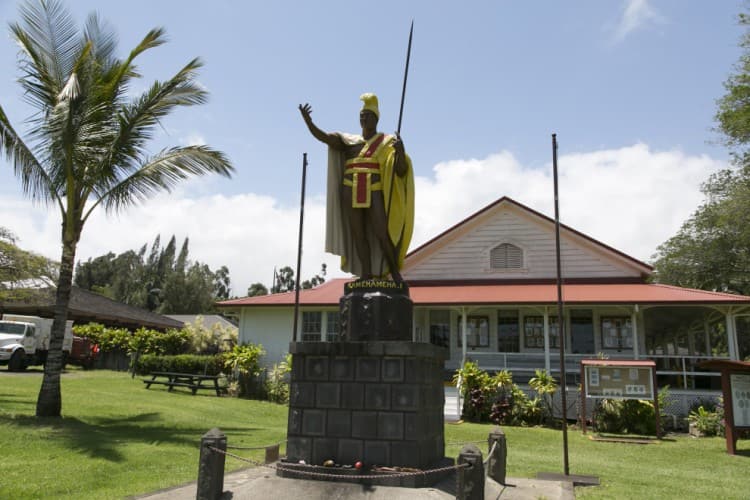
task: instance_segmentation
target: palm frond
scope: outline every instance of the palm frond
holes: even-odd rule
[[[207,100],[207,92],[193,81],[196,72],[202,65],[198,59],[193,59],[167,82],[156,82],[145,92],[131,104],[123,107],[118,116],[118,133],[111,145],[109,153],[102,161],[102,166],[106,165],[111,167],[111,179],[113,183],[118,181],[120,171],[129,172],[144,162],[144,144],[153,137],[153,133],[160,120],[177,106],[201,104]]]
[[[178,182],[192,176],[197,176],[214,173],[229,177],[234,170],[230,160],[221,152],[203,145],[171,148],[163,151],[147,161],[137,170],[106,192],[100,193],[97,202],[89,208],[86,217],[100,202],[108,212],[116,212],[139,201],[145,201],[155,194],[162,191],[171,191]]]
[[[117,34],[114,30],[107,22],[100,18],[98,13],[94,12],[88,16],[84,29],[83,39],[93,47],[94,52],[94,57],[99,63],[103,65],[103,73],[116,64],[117,60],[116,51],[118,40]]]
[[[72,17],[65,7],[63,3],[57,0],[41,0],[37,2],[28,2],[21,5],[20,10],[25,36],[24,48],[33,47],[33,52],[37,56],[31,59],[35,64],[39,64],[44,73],[48,74],[58,89],[62,88],[72,70],[74,62],[77,58],[77,50],[79,46],[79,32]],[[12,27],[13,34],[17,35],[17,30]]]
[[[128,84],[130,79],[139,76],[133,63],[136,57],[145,51],[152,48],[158,47],[166,42],[165,32],[163,28],[156,28],[149,31],[139,44],[132,50],[126,60],[116,65],[112,66],[109,77],[105,81],[109,82],[106,86],[110,99],[114,101],[127,90]]]
[[[20,179],[24,193],[34,201],[46,203],[56,199],[55,192],[50,190],[50,178],[40,162],[16,132],[10,123],[2,107],[0,105],[0,148],[9,162],[13,165],[14,173]]]

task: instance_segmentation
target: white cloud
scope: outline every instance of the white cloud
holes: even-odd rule
[[[191,133],[186,136],[178,138],[180,143],[186,146],[195,146],[206,145],[207,143],[204,136],[198,133]]]
[[[686,218],[696,209],[703,198],[698,187],[709,175],[728,165],[705,156],[688,156],[679,151],[653,152],[647,145],[640,143],[628,147],[584,153],[561,154],[558,159],[560,216],[563,223],[641,260],[648,260],[658,245],[674,234]],[[416,182],[416,216],[413,248],[502,196],[506,195],[550,217],[554,215],[552,170],[551,163],[541,168],[525,168],[507,151],[479,160],[462,160],[440,163],[434,167],[434,179],[418,178]]]
[[[727,165],[706,156],[688,156],[679,151],[653,151],[644,143],[622,148],[590,152],[561,154],[559,158],[561,219],[563,223],[641,260],[648,260],[658,244],[672,236],[703,199],[698,187],[708,176]],[[273,197],[251,193],[231,196],[213,195],[190,198],[179,192],[164,194],[119,216],[107,216],[102,212],[95,213],[86,225],[77,256],[83,260],[112,251],[116,253],[138,248],[161,233],[163,243],[174,233],[180,242],[187,235],[190,239],[190,256],[216,269],[223,264],[229,267],[234,294],[242,295],[252,282],[270,283],[274,266],[295,265],[299,214],[297,206],[281,206]],[[433,176],[416,178],[416,220],[412,249],[488,204],[505,195],[549,216],[554,215],[551,165],[535,168],[523,166],[507,150],[484,158],[443,162],[433,167]],[[22,247],[59,260],[59,215],[51,209],[32,208],[29,202],[20,198],[0,196],[0,222],[18,235]],[[304,252],[302,276],[306,278],[318,272],[322,262],[328,263],[329,277],[340,275],[338,257],[323,253],[324,196],[310,196],[306,202]]]
[[[664,22],[663,18],[649,2],[651,0],[625,0],[622,15],[614,31],[614,41],[618,42],[621,41],[634,31],[647,25],[657,23]]]

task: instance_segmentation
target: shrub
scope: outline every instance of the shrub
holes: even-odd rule
[[[191,354],[169,355],[144,354],[137,359],[135,366],[135,372],[142,375],[157,371],[198,374],[217,375],[222,372],[223,364],[223,358],[219,355],[197,355]]]
[[[655,411],[652,401],[640,400],[602,399],[594,411],[593,419],[596,430],[600,432],[623,433],[629,433],[645,435],[655,434],[656,430]],[[668,385],[660,390],[658,395],[660,408],[664,408],[668,392]]]
[[[244,397],[267,398],[266,388],[261,376],[263,372],[260,367],[260,358],[265,355],[265,351],[261,345],[246,344],[244,345],[234,346],[232,350],[222,354],[223,364],[224,368],[228,371],[228,375],[230,386],[237,389],[231,392],[236,392],[238,396]]]
[[[119,350],[128,352],[131,334],[126,328],[109,328],[97,323],[89,323],[82,325],[74,325],[73,330],[74,334],[79,336],[88,338],[93,342],[99,345],[101,352],[109,352]]]
[[[129,352],[139,352],[143,354],[173,355],[182,354],[186,352],[189,340],[188,333],[183,330],[170,329],[164,332],[143,328],[139,328],[131,337],[129,345]]]
[[[194,322],[184,324],[183,331],[187,332],[190,344],[190,352],[201,354],[212,354],[229,351],[237,344],[238,338],[238,328],[227,326],[223,326],[219,323],[214,323],[209,329],[204,325],[202,316],[198,316]]]
[[[492,378],[488,373],[480,369],[477,363],[470,361],[466,361],[461,369],[457,370],[453,378],[454,382],[460,387],[461,395],[464,401],[462,412],[462,417],[470,421],[480,422],[488,420],[497,387]]]
[[[76,335],[88,338],[99,345],[102,352],[109,352],[119,350],[129,353],[136,352],[143,354],[173,355],[185,353],[189,344],[189,333],[184,330],[171,329],[165,332],[144,328],[140,328],[133,333],[123,328],[109,328],[97,323],[90,323],[83,325],[77,325],[72,328]]]
[[[689,412],[688,419],[689,423],[695,426],[696,430],[703,436],[723,436],[725,431],[724,413],[721,400],[719,403],[713,402],[713,409],[705,409],[702,405],[697,407],[698,408]]]
[[[529,381],[529,386],[536,391],[538,396],[534,399],[539,399],[542,407],[542,413],[541,417],[542,421],[547,421],[551,420],[553,416],[552,409],[552,397],[557,389],[557,382],[546,370],[536,369],[535,374]],[[536,418],[536,408],[534,408],[534,415]]]
[[[276,403],[285,404],[289,402],[289,384],[288,377],[291,370],[291,354],[287,354],[283,361],[274,365],[269,374],[266,384],[266,390],[269,400]]]
[[[537,397],[531,398],[517,385],[512,382],[512,373],[504,369],[492,376],[480,368],[475,362],[467,361],[462,368],[457,371],[453,379],[455,383],[461,382],[461,394],[464,399],[462,417],[467,420],[479,422],[491,421],[497,424],[510,425],[541,425],[551,417],[551,395],[556,389],[557,385],[554,379],[543,370],[537,370],[531,386],[537,391]]]

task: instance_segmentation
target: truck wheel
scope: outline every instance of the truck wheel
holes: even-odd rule
[[[25,370],[26,366],[25,359],[25,352],[20,349],[14,352],[9,361],[8,367],[8,371],[16,372]]]

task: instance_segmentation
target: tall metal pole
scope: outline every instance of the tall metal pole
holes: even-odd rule
[[[303,153],[302,183],[301,188],[300,216],[299,227],[298,246],[295,283],[295,300],[293,326],[293,342],[297,341],[299,306],[300,280],[301,265],[303,234],[304,210],[306,178],[307,160],[307,153]]]
[[[567,406],[566,383],[565,354],[565,322],[563,316],[563,307],[561,265],[560,227],[559,214],[558,180],[557,157],[557,145],[556,134],[552,134],[554,195],[555,215],[556,257],[557,281],[558,334],[560,353],[560,384],[561,392],[564,470],[565,476],[569,475],[569,463],[567,425]]]

